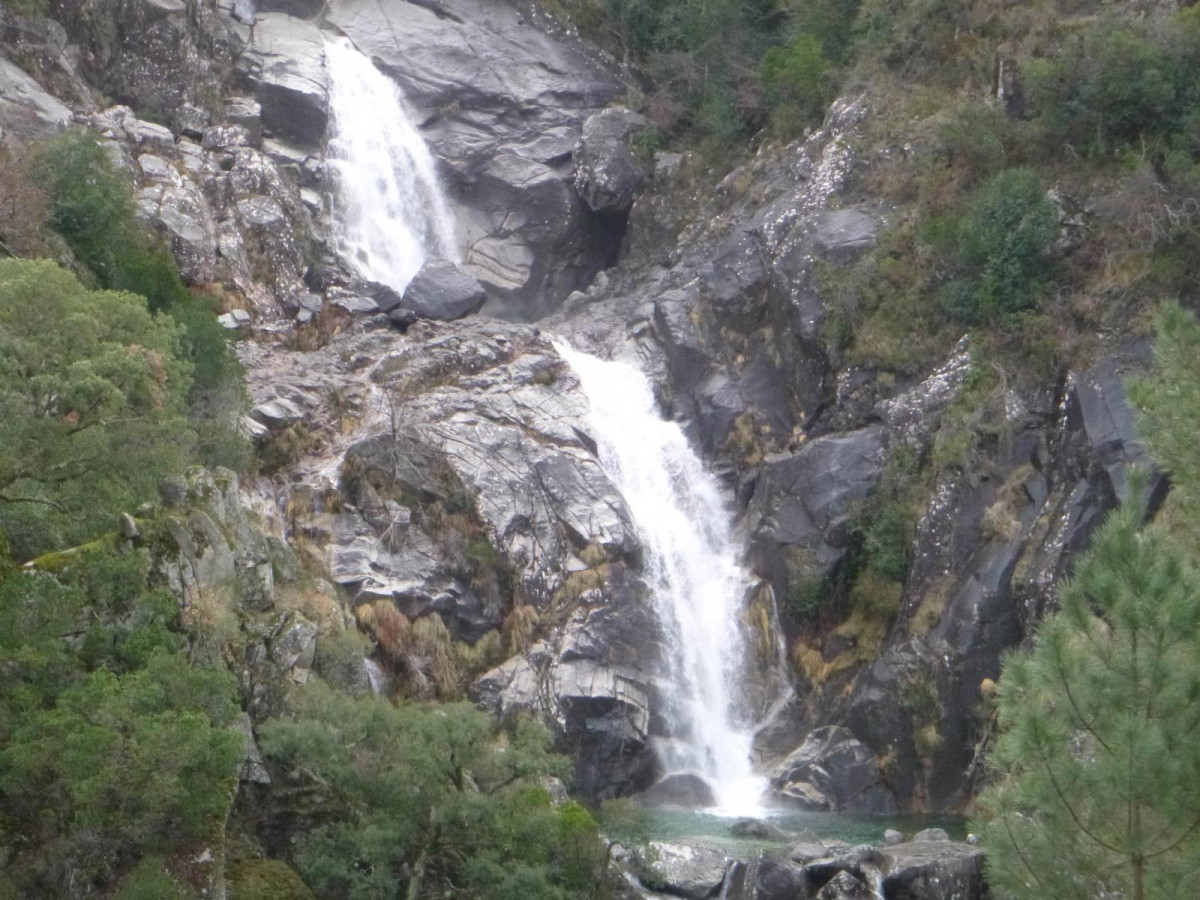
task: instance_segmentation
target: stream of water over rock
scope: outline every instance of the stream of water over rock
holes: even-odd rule
[[[718,483],[691,446],[679,425],[660,416],[650,383],[641,371],[626,362],[601,360],[560,343],[555,346],[577,374],[590,405],[589,421],[602,464],[626,501],[646,549],[646,571],[668,639],[667,705],[673,739],[661,745],[662,766],[667,773],[689,771],[701,774],[714,789],[719,812],[740,815],[759,813],[766,779],[755,773],[751,761],[752,722],[745,721],[742,679],[747,649],[739,619],[750,578],[740,564],[740,547],[731,528],[731,515]]]
[[[433,256],[457,262],[459,258],[454,219],[438,181],[434,160],[424,140],[411,121],[400,89],[346,38],[328,39],[325,52],[330,78],[331,137],[327,163],[334,179],[334,226],[340,252],[362,277],[387,285],[401,294],[428,257]]]

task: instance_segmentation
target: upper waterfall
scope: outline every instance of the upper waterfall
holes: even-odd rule
[[[731,527],[731,516],[717,482],[690,445],[679,424],[661,418],[647,377],[631,364],[588,356],[559,342],[556,348],[577,374],[590,405],[590,420],[603,466],[624,497],[647,551],[646,568],[658,611],[669,640],[667,709],[676,742],[662,752],[666,771],[696,770],[713,786],[719,810],[739,814],[757,810],[767,782],[752,769],[750,723],[738,714],[738,707],[747,708],[741,691],[746,649],[739,618],[750,580],[739,562],[740,552]]]
[[[328,149],[328,165],[334,179],[335,231],[340,251],[360,275],[402,292],[429,256],[459,261],[454,221],[438,181],[433,157],[408,115],[401,90],[345,37],[327,40],[326,56],[330,79],[331,136]]]

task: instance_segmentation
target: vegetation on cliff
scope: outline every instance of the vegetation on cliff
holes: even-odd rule
[[[1127,501],[1111,515],[1059,594],[1061,609],[1040,625],[1034,646],[1007,658],[997,696],[1001,735],[990,757],[996,780],[979,800],[989,858],[989,881],[1002,895],[1020,898],[1122,896],[1135,900],[1191,896],[1200,870],[1200,748],[1193,736],[1200,714],[1200,576],[1194,556],[1200,521],[1196,516],[1195,424],[1200,412],[1200,371],[1194,349],[1200,341],[1200,324],[1173,304],[1159,316],[1158,371],[1137,386],[1149,444],[1175,480],[1169,512],[1145,527],[1145,473],[1130,479]]]

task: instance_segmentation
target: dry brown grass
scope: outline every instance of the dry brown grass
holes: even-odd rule
[[[318,582],[303,584],[291,584],[278,588],[275,595],[275,606],[281,610],[298,612],[324,632],[343,628],[345,623],[342,608],[336,596],[328,586]]]
[[[514,606],[502,625],[502,631],[506,652],[510,655],[525,652],[536,638],[540,619],[538,612],[531,606],[522,604]]]
[[[493,630],[482,637],[473,646],[462,642],[455,642],[454,649],[459,671],[464,682],[469,682],[479,675],[489,670],[504,660],[506,656],[504,645],[504,639],[499,631]]]
[[[451,636],[440,616],[434,612],[420,618],[412,623],[409,633],[409,651],[421,669],[428,674],[439,697],[444,700],[460,699],[462,691],[462,675]]]
[[[938,625],[946,608],[954,578],[948,575],[940,578],[933,585],[928,588],[910,622],[910,633],[915,636],[924,637]]]
[[[995,500],[984,513],[981,522],[981,528],[987,539],[1005,542],[1013,541],[1020,531],[1020,510],[1028,500],[1023,487],[1034,473],[1033,467],[1027,464],[1014,469],[997,492]]]
[[[383,599],[356,607],[355,614],[359,626],[373,637],[386,659],[394,663],[400,661],[406,651],[411,627],[409,621],[395,606],[391,600]]]

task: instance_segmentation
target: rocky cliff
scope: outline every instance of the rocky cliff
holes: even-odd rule
[[[165,238],[190,284],[219,286],[229,299],[223,321],[238,334],[254,406],[247,423],[273,469],[241,487],[270,532],[326,574],[377,646],[377,658],[404,694],[472,697],[497,715],[524,708],[542,713],[577,762],[580,790],[594,798],[639,792],[658,777],[653,739],[668,736],[656,687],[662,639],[642,574],[643,554],[624,501],[599,465],[578,382],[553,349],[552,335],[598,355],[634,358],[654,379],[665,414],[680,421],[726,484],[745,535],[748,562],[762,582],[745,617],[760,633],[764,668],[786,640],[792,695],[761,728],[755,748],[780,798],[804,808],[871,812],[961,808],[971,799],[993,723],[987,693],[1003,652],[1026,638],[1094,526],[1123,494],[1127,466],[1141,459],[1121,378],[1146,359],[1143,345],[1115,341],[1077,372],[1000,387],[981,416],[966,418],[960,400],[980,366],[966,337],[904,379],[842,361],[829,340],[831,294],[838,278],[904,212],[872,190],[869,176],[897,147],[869,126],[880,109],[870,91],[837,100],[819,131],[786,147],[767,143],[731,172],[684,154],[639,155],[630,146],[645,120],[617,105],[628,90],[617,69],[532,4],[473,1],[58,0],[53,20],[0,11],[0,139],[25,143],[74,123],[91,127],[137,183],[137,214]],[[336,254],[324,153],[330,118],[324,35],[344,34],[402,87],[437,161],[463,235],[465,289],[432,278],[430,306],[418,307],[354,276]],[[814,620],[804,598],[838,583],[863,552],[863,512],[886,489],[920,510],[897,588],[877,588],[873,616],[834,603]],[[440,616],[442,639],[396,650],[372,623],[382,602],[412,624]],[[227,558],[212,540],[213,564],[252,584],[270,548],[260,533]],[[312,657],[311,639],[267,637],[260,652],[290,671]],[[927,465],[953,435],[973,448],[951,465]],[[199,575],[191,562],[174,576],[184,596]],[[438,300],[464,289],[470,303]]]

